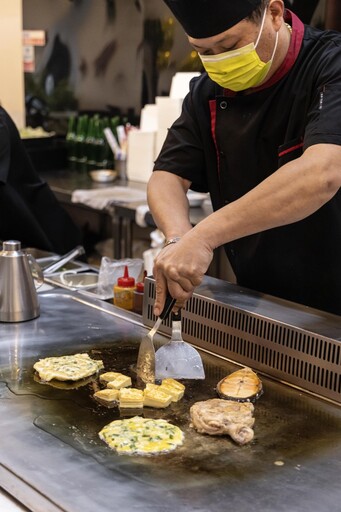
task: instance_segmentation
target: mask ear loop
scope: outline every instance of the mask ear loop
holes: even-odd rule
[[[276,38],[275,45],[270,61],[272,61],[274,57],[277,47],[278,43],[278,39],[279,35],[277,30],[276,33]]]
[[[263,29],[264,26],[267,9],[266,7],[263,14],[263,16],[259,33],[254,47],[256,49],[257,46],[259,42]],[[272,55],[270,59],[270,63],[273,60],[275,53],[277,49],[278,41],[278,31],[276,31],[276,39],[274,49]]]
[[[255,44],[255,48],[256,48],[259,42],[263,29],[265,21],[266,14],[267,10],[267,8],[265,8],[262,19],[260,30]]]

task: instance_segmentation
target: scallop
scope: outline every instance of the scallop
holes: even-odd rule
[[[240,370],[234,372],[223,379],[217,384],[217,392],[220,397],[224,399],[234,400],[240,402],[247,402],[245,401],[253,402],[261,396],[263,392],[262,382],[254,371],[247,367],[245,367]]]

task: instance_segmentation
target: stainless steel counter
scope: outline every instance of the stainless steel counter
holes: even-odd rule
[[[255,440],[250,444],[240,448],[227,437],[217,438],[200,435],[189,428],[189,407],[196,401],[215,397],[215,384],[225,375],[237,367],[232,363],[208,354],[203,354],[207,378],[203,381],[187,381],[185,399],[161,411],[145,408],[144,416],[162,417],[178,425],[185,433],[185,444],[170,454],[153,457],[137,457],[117,456],[98,439],[98,432],[105,424],[120,417],[117,408],[108,409],[95,402],[91,397],[98,384],[97,379],[90,379],[80,387],[61,385],[57,387],[39,382],[34,375],[33,364],[38,358],[87,351],[91,357],[104,360],[106,370],[117,370],[130,374],[135,381],[134,367],[140,338],[147,332],[139,316],[126,312],[106,303],[61,290],[40,294],[41,316],[35,320],[19,324],[0,324],[0,485],[33,512],[104,512],[118,510],[130,511],[205,512],[236,509],[240,512],[305,512],[338,510],[341,493],[338,477],[341,469],[341,409],[262,376],[264,393],[255,406]],[[157,335],[155,343],[160,344],[167,339],[165,335]]]

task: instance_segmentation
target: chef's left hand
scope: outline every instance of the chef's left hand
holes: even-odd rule
[[[191,230],[182,237],[177,243],[171,244],[161,250],[154,262],[153,274],[156,281],[156,298],[154,306],[154,315],[159,316],[163,308],[168,290],[171,296],[176,299],[176,309],[183,307],[186,301],[191,298],[194,290],[201,282],[213,258],[213,252],[207,243],[194,235],[194,230]]]

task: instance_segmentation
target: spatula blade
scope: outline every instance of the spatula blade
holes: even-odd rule
[[[157,350],[155,356],[155,380],[161,380],[165,378],[184,379],[204,379],[205,375],[203,363],[199,352],[191,345],[182,339],[181,326],[181,309],[176,313],[172,313],[172,334],[170,342],[164,345]]]
[[[156,321],[153,327],[146,336],[143,337],[140,344],[136,368],[137,375],[145,383],[155,383],[155,350],[153,340],[154,335],[160,326],[163,320],[168,317],[176,301],[168,293],[167,295],[164,307],[160,315]]]
[[[159,348],[155,355],[155,379],[160,380],[168,378],[179,379],[191,379],[195,380],[206,379],[201,357],[196,350],[189,344],[185,342],[169,342],[169,343]]]
[[[137,375],[141,378],[143,382],[148,383],[155,383],[155,350],[154,345],[149,333],[142,338],[140,345],[137,363],[136,369],[137,371]]]

